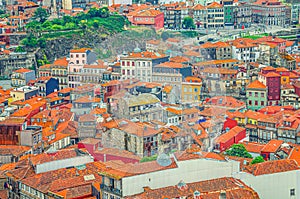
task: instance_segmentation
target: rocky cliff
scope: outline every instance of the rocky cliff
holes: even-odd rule
[[[122,53],[123,52],[133,51],[137,46],[141,49],[145,49],[145,43],[147,40],[160,38],[153,29],[139,29],[137,30],[129,30],[119,33],[115,35],[108,35],[102,32],[97,32],[87,31],[83,34],[79,35],[74,35],[71,37],[66,37],[62,36],[54,39],[48,39],[46,43],[46,49],[39,49],[36,54],[37,59],[42,59],[44,54],[45,54],[50,62],[54,62],[55,58],[59,58],[63,56],[67,56],[72,48],[76,47],[80,48],[85,47],[93,48],[98,55],[100,59],[103,59],[112,57]]]

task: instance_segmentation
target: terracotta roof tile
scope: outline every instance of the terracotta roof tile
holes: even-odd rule
[[[246,87],[249,89],[266,89],[267,88],[266,85],[265,85],[259,81],[257,80],[256,80],[252,82]]]
[[[227,132],[223,134],[216,138],[215,142],[218,143],[225,143],[229,140],[236,136],[237,135],[241,132],[245,130],[245,128],[237,126],[234,127]]]
[[[24,68],[20,68],[20,69],[13,71],[16,73],[23,73],[32,72],[32,70]]]
[[[296,161],[295,160],[291,160],[285,159],[284,160],[280,160],[268,161],[260,163],[259,163],[246,167],[246,171],[256,176],[260,175],[264,175],[282,172],[285,172],[299,169],[299,167]]]
[[[149,187],[145,187],[143,193],[131,196],[124,197],[127,199],[151,199],[174,198],[178,198],[183,197],[189,199],[195,198],[194,195],[195,192],[198,191],[201,199],[218,199],[220,196],[220,194],[223,190],[226,194],[226,198],[239,198],[258,199],[259,197],[256,192],[241,181],[237,179],[231,178],[227,178],[223,177],[225,178],[220,178],[192,183],[188,183],[180,182],[185,186],[181,188],[177,185],[156,189],[150,189]]]
[[[271,153],[275,153],[280,147],[282,143],[283,145],[283,140],[273,140],[275,139],[271,140],[265,145],[261,151],[264,152]]]

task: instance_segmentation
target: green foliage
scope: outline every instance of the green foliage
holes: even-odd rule
[[[195,29],[195,26],[193,18],[189,17],[185,17],[183,21],[183,28],[186,29]]]
[[[169,38],[170,38],[170,36],[168,32],[163,32],[161,35],[162,40],[165,41]]]
[[[149,157],[144,157],[140,160],[141,164],[142,162],[146,162],[153,161],[157,159],[157,155],[154,155]]]
[[[61,25],[59,25],[55,24],[51,26],[51,29],[54,30],[62,30],[65,28]]]
[[[258,156],[254,158],[251,162],[251,164],[255,164],[260,163],[265,161],[263,157],[262,156]]]
[[[43,23],[48,19],[49,15],[47,11],[45,10],[47,9],[44,9],[40,7],[36,9],[34,13],[33,19],[34,19],[42,23]]]
[[[193,38],[197,37],[198,35],[199,34],[195,31],[181,31],[181,33],[184,37]]]
[[[37,41],[39,47],[42,48],[46,48],[46,39],[42,37],[43,38],[39,38]]]
[[[232,145],[230,149],[226,150],[226,155],[233,156],[248,158],[252,158],[251,154],[249,153],[248,152],[245,148],[244,145],[240,144],[236,144]]]
[[[5,14],[5,10],[0,10],[0,15]]]
[[[36,62],[38,63],[38,67],[42,66],[46,64],[50,64],[50,62],[48,60],[46,55],[44,53],[43,59],[40,59]]]
[[[22,46],[18,46],[15,51],[16,52],[26,52],[24,48]]]
[[[37,39],[36,36],[35,38],[33,34],[29,34],[28,36],[21,41],[21,44],[27,47],[36,47],[37,43]]]

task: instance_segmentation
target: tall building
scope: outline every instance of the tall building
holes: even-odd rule
[[[73,88],[77,87],[81,85],[81,77],[80,75],[84,65],[89,64],[95,63],[97,61],[97,57],[96,54],[91,51],[92,50],[87,48],[83,48],[81,49],[74,49],[70,51],[70,55],[68,69],[68,86],[72,88]]]

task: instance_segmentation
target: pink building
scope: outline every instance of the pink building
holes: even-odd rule
[[[84,65],[89,64],[93,64],[96,62],[97,58],[96,54],[90,51],[92,50],[88,48],[82,48],[80,49],[74,49],[70,51],[70,55],[68,69],[68,86],[72,88],[73,88],[77,87],[81,85],[81,77],[80,79],[82,68],[83,70]]]
[[[127,16],[130,22],[134,25],[149,26],[155,28],[155,30],[159,30],[163,28],[164,26],[164,14],[158,10],[150,9],[149,10],[145,10],[136,12],[136,11],[129,13]]]

